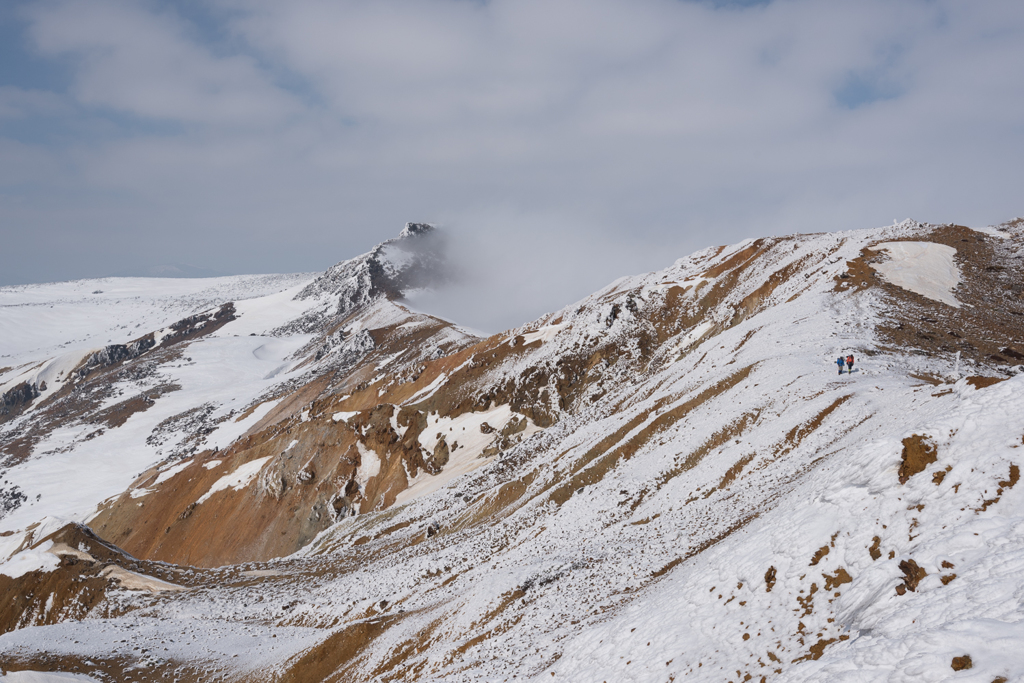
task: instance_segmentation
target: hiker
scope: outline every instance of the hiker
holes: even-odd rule
[[[841,356],[837,358],[836,363],[838,366],[839,371],[839,375],[841,375],[843,370],[844,364],[844,360],[842,356]]]
[[[848,374],[852,374],[852,368],[854,364],[854,356],[851,354],[846,357],[846,363],[848,370]]]

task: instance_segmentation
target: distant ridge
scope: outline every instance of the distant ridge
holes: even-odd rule
[[[122,270],[113,274],[114,277],[147,277],[170,278],[194,278],[217,277],[228,275],[226,273],[212,269],[199,267],[187,264],[163,264],[159,265],[135,267]]]

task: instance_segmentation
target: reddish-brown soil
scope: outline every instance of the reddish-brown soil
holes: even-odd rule
[[[898,474],[900,484],[906,484],[909,478],[923,471],[930,464],[937,461],[937,446],[926,436],[916,435],[903,439],[902,461]]]
[[[973,663],[970,655],[964,655],[952,658],[951,668],[955,671],[967,670],[973,668]]]

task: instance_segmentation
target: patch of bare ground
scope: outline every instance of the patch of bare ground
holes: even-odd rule
[[[51,672],[55,673],[88,675],[93,677],[102,676],[101,680],[107,681],[122,682],[143,680],[139,673],[139,660],[127,657],[108,657],[92,655],[85,657],[61,653],[36,652],[29,654],[11,653],[4,662],[4,669],[8,672]],[[156,662],[146,660],[146,680],[158,681],[163,680],[173,680],[182,683],[199,683],[207,679],[197,671],[186,672],[186,668],[166,661]]]
[[[925,467],[937,461],[937,447],[929,437],[916,434],[903,439],[903,449],[901,457],[901,465],[898,472],[899,484],[905,484],[913,476],[925,470]]]
[[[419,680],[421,675],[427,673],[429,662],[425,657],[417,660],[417,655],[430,647],[432,631],[438,626],[440,622],[435,622],[426,629],[418,633],[416,637],[402,642],[391,651],[391,656],[375,668],[371,674],[373,680],[378,680],[384,683],[400,682],[404,683]]]
[[[812,582],[807,594],[803,596],[797,596],[797,601],[800,605],[803,611],[800,615],[802,617],[812,614],[814,609],[814,597],[818,590],[818,586],[816,582]]]
[[[882,252],[873,250],[869,247],[865,247],[861,251],[859,256],[851,261],[847,261],[847,270],[834,278],[835,282],[833,292],[839,293],[853,291],[860,291],[867,288],[878,285],[884,282],[871,266],[880,260]]]
[[[816,566],[823,558],[829,554],[830,550],[829,545],[825,545],[820,548],[815,552],[810,561],[809,566]]]
[[[966,378],[966,383],[978,390],[992,386],[1005,380],[1006,378],[979,376],[971,376]]]
[[[927,576],[927,572],[922,568],[912,559],[909,559],[900,561],[899,566],[904,576],[903,582],[895,587],[898,595],[903,595],[908,591],[915,591],[921,580]]]
[[[794,659],[792,663],[797,663],[803,661],[816,660],[820,659],[823,655],[826,647],[832,643],[844,641],[849,639],[849,635],[841,635],[835,638],[821,639],[811,646],[807,654],[801,657]]]
[[[725,473],[717,486],[718,490],[723,490],[729,486],[740,474],[745,466],[749,464],[751,460],[755,457],[755,453],[750,453],[739,460]]]
[[[758,239],[745,248],[734,253],[722,262],[706,270],[701,276],[710,279],[717,278],[729,271],[733,271],[741,269],[744,265],[749,265],[755,258],[765,247],[768,241],[764,239]]]
[[[826,584],[824,587],[826,591],[831,591],[844,584],[851,583],[853,579],[844,567],[838,567],[832,575],[826,574],[822,574]]]
[[[934,473],[932,479],[933,482],[936,486],[941,485],[944,480],[946,475],[952,470],[952,466],[948,464],[945,469]]]
[[[874,536],[872,545],[869,548],[869,553],[873,561],[878,560],[881,556],[880,544],[881,540],[879,536]]]
[[[891,307],[877,330],[886,349],[910,350],[923,355],[950,358],[959,350],[963,358],[999,373],[1020,362],[1018,355],[1024,356],[1024,262],[1017,251],[1021,241],[1019,232],[1000,239],[962,226],[934,226],[927,234],[906,239],[913,241],[929,241],[950,246],[957,250],[954,259],[961,273],[961,281],[954,293],[962,308],[954,308],[890,284],[873,274],[862,279],[881,289],[899,305]],[[862,264],[851,270],[851,280],[855,279],[879,257],[866,249]]]
[[[998,488],[995,497],[984,501],[980,508],[976,509],[976,512],[982,512],[988,509],[992,505],[998,503],[1005,490],[1013,487],[1020,480],[1020,468],[1015,464],[1011,464],[1009,468],[1009,476],[1007,480],[998,482]]]
[[[512,514],[529,500],[526,495],[536,476],[536,472],[529,472],[520,479],[504,483],[492,494],[487,494],[478,501],[471,505],[469,509],[452,523],[450,529],[444,529],[439,533],[451,533],[483,524],[492,524]]]
[[[791,263],[769,275],[763,284],[744,298],[736,309],[732,324],[735,324],[754,315],[762,309],[769,298],[780,286],[788,282],[794,276],[805,269],[807,265],[820,258],[818,255],[811,254]],[[750,335],[749,333],[741,342],[737,350],[746,342]]]
[[[973,668],[973,664],[971,656],[966,654],[961,656],[952,658],[951,667],[954,671],[966,670]]]

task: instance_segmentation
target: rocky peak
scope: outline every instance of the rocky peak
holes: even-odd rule
[[[404,238],[425,235],[437,231],[434,225],[427,223],[420,223],[408,222],[400,233],[398,238]]]
[[[432,224],[410,222],[405,225],[399,236],[382,242],[367,253],[339,263],[330,268],[299,292],[296,298],[300,300],[313,298],[334,299],[337,306],[331,314],[320,311],[306,317],[290,326],[287,332],[314,332],[322,329],[326,318],[338,319],[381,298],[400,299],[410,290],[436,286],[446,281],[448,270],[445,259],[443,235]]]
[[[366,254],[336,264],[302,290],[296,297],[302,299],[325,294],[340,294],[339,307],[346,310],[382,295],[399,299],[407,289],[429,286],[443,278],[444,266],[443,240],[433,225],[422,223],[407,223],[398,237],[383,242]]]

